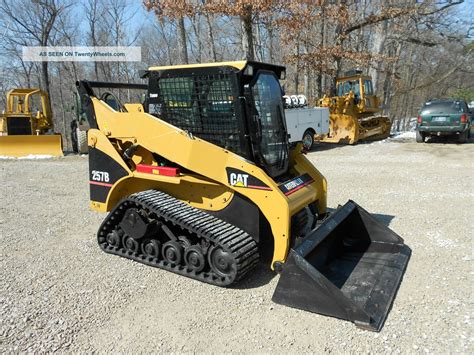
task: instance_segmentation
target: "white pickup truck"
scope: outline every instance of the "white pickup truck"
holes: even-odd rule
[[[329,130],[329,110],[325,107],[318,107],[314,108],[289,108],[285,109],[285,113],[288,133],[290,134],[289,143],[302,142],[305,149],[310,150],[314,142],[314,136],[328,134]]]

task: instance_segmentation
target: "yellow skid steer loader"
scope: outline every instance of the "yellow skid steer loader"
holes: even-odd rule
[[[54,134],[50,104],[47,94],[40,89],[30,88],[24,88],[10,90],[7,95],[7,106],[5,111],[0,114],[0,156],[21,157],[31,155],[39,155],[62,156],[62,138],[60,134]]]
[[[248,275],[266,252],[272,253],[270,267],[281,275],[273,299],[276,303],[349,320],[364,328],[377,331],[382,327],[408,262],[410,251],[401,238],[351,200],[328,216],[326,202],[326,179],[306,158],[301,144],[289,146],[279,79],[285,72],[285,67],[256,62],[240,61],[207,64],[153,67],[141,74],[148,84],[134,84],[79,81],[77,85],[90,127],[88,133],[91,209],[109,213],[97,232],[98,244],[103,251],[217,286],[230,286]],[[146,94],[143,102],[121,103],[120,90],[143,90]]]

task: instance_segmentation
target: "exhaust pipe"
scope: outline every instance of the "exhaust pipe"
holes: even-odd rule
[[[345,205],[337,210],[318,228],[314,230],[297,246],[291,249],[287,260],[283,266],[279,282],[272,298],[274,302],[291,307],[351,321],[361,328],[373,331],[380,331],[388,314],[408,263],[412,251],[404,243],[402,238],[381,223],[350,199]]]

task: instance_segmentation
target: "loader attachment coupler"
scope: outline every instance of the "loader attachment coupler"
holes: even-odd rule
[[[400,237],[373,217],[366,211],[352,201],[348,201],[345,205],[337,210],[318,228],[314,230],[297,246],[291,249],[288,258],[283,267],[279,282],[273,296],[274,302],[296,308],[352,321],[359,327],[374,331],[380,331],[387,316],[407,265],[411,252]]]

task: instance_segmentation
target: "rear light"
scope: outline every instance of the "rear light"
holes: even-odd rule
[[[467,116],[468,115],[465,114],[461,115],[461,123],[467,123]]]
[[[422,118],[423,117],[419,116],[417,118],[417,123],[420,124],[422,123]]]
[[[139,164],[136,167],[136,171],[140,173],[144,173],[158,175],[174,177],[178,176],[180,173],[179,168],[171,167],[155,166],[151,165]]]

